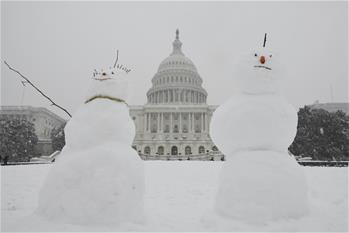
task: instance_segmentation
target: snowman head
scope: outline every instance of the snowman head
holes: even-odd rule
[[[123,65],[118,63],[118,49],[117,51],[116,60],[114,63],[113,67],[109,67],[108,69],[103,69],[99,70],[99,71],[95,69],[93,75],[93,79],[99,81],[103,81],[113,79],[118,77],[119,75],[120,77],[120,71],[121,73],[125,72],[127,74],[132,70]]]
[[[119,99],[126,102],[127,94],[127,90],[128,84],[127,75],[132,70],[123,65],[118,63],[118,50],[117,52],[117,57],[115,62],[113,66],[106,69],[94,70],[94,71],[90,87],[87,94],[86,101],[90,100],[96,97],[103,97],[111,99]]]
[[[248,94],[262,94],[275,93],[278,89],[279,77],[277,74],[279,70],[279,65],[276,61],[275,57],[272,51],[271,51],[265,47],[266,41],[266,34],[265,34],[263,46],[261,49],[255,49],[244,55],[242,57],[238,62],[236,68],[236,72],[234,76],[239,91]]]

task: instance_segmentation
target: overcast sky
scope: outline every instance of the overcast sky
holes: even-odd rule
[[[59,104],[74,112],[82,101],[94,68],[103,68],[113,64],[116,48],[120,51],[119,62],[125,64],[133,70],[129,73],[131,93],[129,103],[140,105],[146,103],[146,93],[161,61],[171,53],[176,28],[180,29],[180,39],[183,44],[182,50],[195,64],[203,80],[203,87],[208,91],[208,104],[221,104],[231,95],[234,84],[232,79],[233,69],[233,62],[240,54],[262,46],[264,32],[268,33],[267,46],[278,54],[278,58],[287,70],[284,82],[286,87],[283,92],[287,99],[296,107],[312,103],[316,100],[323,102],[348,102],[348,6],[346,1],[340,2],[110,2],[5,2],[1,1],[1,59],[20,70]],[[48,102],[29,87],[23,88],[18,76],[1,64],[1,105],[24,105],[43,106],[66,118],[65,113],[50,106]]]

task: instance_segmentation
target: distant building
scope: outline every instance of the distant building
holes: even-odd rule
[[[41,107],[23,106],[1,106],[0,111],[0,118],[6,117],[13,118],[26,119],[34,124],[35,132],[38,138],[38,143],[36,149],[37,153],[45,156],[53,153],[51,137],[51,131],[55,128],[59,127],[66,122],[66,120],[53,113],[45,108]]]
[[[320,103],[319,101],[315,101],[314,104],[308,106],[313,109],[323,109],[329,112],[335,112],[339,110],[343,111],[347,115],[349,115],[349,103],[342,102],[328,103]]]
[[[130,106],[130,114],[135,123],[136,129],[136,134],[133,145],[143,159],[148,160],[224,160],[223,154],[219,151],[210,138],[209,128],[211,117],[217,106],[211,106],[206,103],[207,97],[207,92],[202,86],[203,81],[198,72],[193,62],[187,57],[183,53],[181,48],[182,44],[179,38],[179,33],[177,29],[172,53],[162,61],[152,80],[152,86],[147,93],[147,104],[139,106]]]

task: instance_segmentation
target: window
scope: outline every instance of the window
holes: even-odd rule
[[[185,155],[190,155],[191,153],[191,147],[190,146],[186,146],[185,149]]]
[[[195,125],[195,133],[200,133],[201,132],[200,125]]]
[[[165,133],[169,133],[169,125],[165,125],[164,133],[165,131]]]
[[[159,146],[158,148],[158,152],[157,152],[159,155],[163,155],[164,153],[164,147],[163,146]]]
[[[176,146],[172,146],[171,151],[171,155],[177,155],[178,153],[178,148]]]
[[[157,125],[155,124],[153,124],[151,128],[151,133],[156,133],[157,131]]]
[[[178,133],[179,129],[178,131],[178,125],[174,125],[173,133],[174,131],[174,133]]]
[[[199,149],[199,154],[205,153],[205,149],[204,146],[200,146]]]
[[[183,125],[183,133],[187,133],[188,132],[187,125]]]
[[[218,148],[215,146],[213,146],[212,149],[214,151],[218,151]]]
[[[144,154],[149,155],[150,153],[150,147],[148,146],[147,145],[144,149]]]

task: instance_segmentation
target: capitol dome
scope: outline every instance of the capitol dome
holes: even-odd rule
[[[177,28],[176,33],[176,37],[173,43],[173,50],[171,54],[160,63],[157,73],[154,76],[152,80],[152,86],[147,93],[148,103],[149,104],[206,104],[207,92],[202,87],[202,80],[193,62],[189,58],[185,56],[181,49],[182,43],[179,39],[179,32]]]

